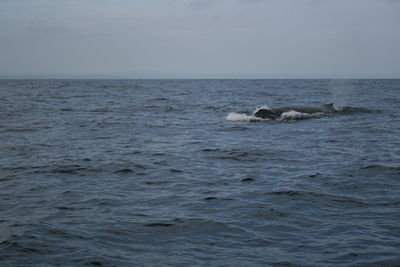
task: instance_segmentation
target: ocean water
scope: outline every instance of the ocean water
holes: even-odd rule
[[[0,80],[0,266],[7,266],[324,266],[400,266],[400,80]],[[351,107],[358,111],[328,116],[301,117],[297,114],[289,120],[264,121],[249,119],[257,108],[264,105],[275,107],[292,105],[319,106],[332,102],[339,107]]]

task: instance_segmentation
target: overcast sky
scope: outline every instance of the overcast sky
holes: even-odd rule
[[[372,75],[388,75],[400,72],[400,0],[395,0],[0,0],[0,74],[34,74],[47,73],[70,74],[119,73],[140,72],[186,74],[208,74],[212,75],[229,74],[254,75],[262,74],[277,75],[335,76],[361,74]]]

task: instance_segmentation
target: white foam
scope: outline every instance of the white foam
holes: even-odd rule
[[[292,122],[298,120],[309,118],[320,117],[324,115],[326,115],[325,114],[321,112],[313,113],[304,113],[293,110],[289,110],[291,111],[284,112],[282,113],[278,119],[278,120],[286,122]]]
[[[270,119],[264,119],[256,117],[253,115],[249,115],[241,113],[232,112],[227,115],[226,120],[231,121],[251,122],[260,121],[265,121]]]
[[[333,107],[334,111],[339,111],[339,112],[343,110],[344,108],[344,106],[340,106],[335,104],[333,104]]]

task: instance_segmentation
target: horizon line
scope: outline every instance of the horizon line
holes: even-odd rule
[[[21,74],[11,73],[0,73],[0,79],[133,79],[137,80],[156,79],[177,79],[175,80],[184,79],[261,79],[337,79],[400,79],[400,73],[373,73],[375,74],[367,73],[337,74],[316,73],[282,74],[239,74],[235,73],[215,74],[174,73],[150,72],[120,72],[118,73],[25,73]]]

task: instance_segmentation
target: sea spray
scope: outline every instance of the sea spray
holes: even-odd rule
[[[341,109],[339,108],[350,105],[355,95],[355,89],[354,82],[353,80],[345,79],[333,79],[332,81],[331,79],[329,86],[329,90],[331,93],[332,97],[332,101],[334,104],[335,108]]]

